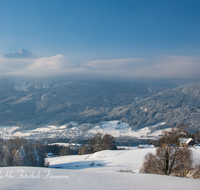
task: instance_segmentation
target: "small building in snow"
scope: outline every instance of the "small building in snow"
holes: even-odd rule
[[[186,146],[193,146],[197,144],[192,138],[181,138],[179,139],[180,143],[180,146],[183,146],[181,147]]]
[[[156,146],[152,145],[148,145],[146,144],[144,145],[138,145],[138,148],[154,148]]]
[[[46,157],[52,157],[53,155],[53,153],[48,153],[47,152]]]

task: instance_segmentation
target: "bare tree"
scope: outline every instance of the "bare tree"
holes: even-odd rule
[[[173,175],[183,177],[187,177],[188,173],[192,170],[193,162],[193,155],[191,150],[186,147],[181,147],[177,163],[176,164],[174,167],[173,171]]]
[[[189,147],[182,147],[181,148],[179,139],[185,135],[186,134],[181,126],[176,127],[176,128],[172,127],[170,131],[164,131],[162,132],[162,136],[159,140],[160,147],[157,147],[156,152],[156,154],[149,153],[144,157],[144,161],[143,166],[141,170],[141,172],[148,173],[160,174],[165,175],[173,175],[177,176],[186,177],[187,175],[190,171],[192,167],[192,152],[187,148]]]

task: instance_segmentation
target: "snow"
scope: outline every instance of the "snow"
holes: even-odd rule
[[[141,107],[140,108],[141,110],[145,112],[147,111],[147,108]]]
[[[53,155],[53,153],[49,152],[51,153],[47,153],[48,158],[49,157]]]
[[[95,168],[95,171],[112,171],[114,172],[122,170],[130,170],[135,173],[138,173],[143,163],[143,159],[145,155],[149,152],[154,153],[156,152],[156,148],[150,148],[149,146],[141,149],[140,148],[132,147],[134,149],[120,150],[106,150],[98,152],[92,154],[82,155],[74,155],[49,158],[46,160],[50,163],[50,167],[53,168],[71,169],[78,170],[82,169],[86,170],[91,169],[91,163],[93,163],[92,169],[93,168]],[[196,160],[200,159],[200,147],[192,147],[191,149],[194,155],[195,160]]]
[[[138,145],[139,148],[154,148],[156,146],[152,145],[142,144],[143,145]]]
[[[193,159],[198,163],[199,162],[200,164],[200,148],[198,145],[197,147],[193,147],[192,151],[193,149]]]
[[[148,126],[143,128],[136,131],[131,131],[130,128],[129,124],[123,122],[117,121],[119,120],[115,120],[113,121],[105,121],[101,122],[101,125],[98,125],[92,128],[87,132],[91,133],[95,133],[94,134],[98,133],[107,134],[105,133],[110,134],[115,137],[124,136],[130,136],[140,138],[146,138],[150,139],[153,138],[158,138],[158,135],[160,135],[162,131],[163,130],[157,130],[153,132],[151,132],[152,128],[156,127],[160,125],[164,125],[165,123],[166,122],[161,122],[156,124],[152,126]]]
[[[64,129],[68,126],[64,125],[62,126],[60,126],[59,129]]]
[[[129,124],[121,122],[117,120],[113,120],[115,121],[104,121],[100,123],[101,124],[94,127],[87,132],[91,133],[95,133],[93,134],[99,133],[106,134],[110,134],[115,137],[121,135],[130,135],[130,130],[129,132],[130,127]]]
[[[148,88],[149,92],[152,93],[152,89],[150,88]]]
[[[50,126],[46,127],[38,128],[31,131],[35,132],[33,131],[42,132],[40,131],[44,132],[48,132],[52,130],[53,129],[54,130],[58,128],[55,126]]]
[[[75,169],[84,169],[86,170],[91,169],[91,163],[94,162],[94,164],[93,169],[94,167],[96,171],[113,171],[127,170],[125,169],[131,170],[138,173],[139,169],[142,165],[144,156],[149,152],[155,153],[156,148],[140,149],[136,148],[132,150],[108,150],[97,152],[93,154],[83,155],[75,155],[58,157],[47,159],[50,164],[50,168],[54,168]]]
[[[50,168],[28,167],[2,167],[0,173],[1,189],[6,190],[36,190],[40,189],[45,190],[53,190],[57,189],[61,190],[72,189],[88,189],[86,190],[116,189],[151,190],[178,190],[176,189],[186,190],[191,189],[198,190],[200,185],[200,180],[176,177],[150,174],[140,174],[138,171],[142,164],[144,156],[148,151],[155,152],[155,147],[150,149],[120,150],[113,151],[107,150],[87,155],[77,156],[67,156],[48,158],[50,164]],[[192,149],[196,156],[200,157],[200,146]],[[132,172],[121,172],[124,171],[128,171],[132,169]]]
[[[73,125],[77,125],[77,122],[72,121],[70,122],[65,124],[65,125],[69,125],[69,124]]]
[[[16,134],[15,132],[13,136],[24,137],[25,136],[29,136],[33,133],[20,132],[16,132]]]
[[[122,189],[153,190],[176,190],[174,189],[188,190],[190,187],[194,190],[199,190],[200,180],[188,179],[173,177],[162,176],[146,174],[139,174],[125,173],[115,172],[117,173],[109,172],[101,172],[83,171],[65,170],[53,169],[49,170],[44,168],[29,168],[21,167],[23,168],[15,167],[11,168],[2,168],[2,176],[5,176],[7,171],[12,171],[12,176],[16,178],[9,178],[1,179],[1,189],[8,190],[14,189],[17,190],[36,190],[40,189],[45,190],[51,190],[60,189],[58,190],[75,189],[99,190],[106,189]],[[27,177],[30,176],[30,178]]]
[[[65,143],[55,142],[57,143],[52,143],[47,145],[55,145],[68,147],[70,144],[69,143]]]
[[[138,146],[117,146],[117,150],[118,149],[131,150],[138,149]]]
[[[154,128],[161,125],[163,125],[167,122],[160,122],[152,126],[150,127],[153,128]]]
[[[14,127],[0,126],[0,137],[3,138],[11,138],[9,137],[13,136],[14,129],[15,130],[19,129],[19,127],[14,126]]]
[[[24,82],[17,82],[19,83],[15,84],[14,89],[18,91],[28,91],[28,88]]]
[[[79,124],[76,122],[72,121],[64,125],[58,126],[46,126],[40,125],[42,126],[32,130],[23,130],[15,132],[13,131],[19,127],[15,127],[17,126],[2,128],[1,126],[0,129],[0,137],[3,138],[8,138],[12,136],[17,136],[27,138],[25,137],[38,138],[42,137],[45,138],[54,138],[52,137],[60,138],[64,137],[69,138],[81,137],[85,137],[89,138],[94,136],[96,133],[109,134],[115,137],[123,136],[127,136],[139,138],[144,139],[157,139],[161,133],[163,131],[161,130],[156,130],[152,132],[153,131],[151,130],[160,125],[164,125],[165,123],[166,122],[161,122],[156,124],[152,126],[147,126],[143,128],[136,131],[132,131],[130,126],[126,123],[118,121],[120,120],[115,120],[113,121],[103,121],[96,125],[88,123]],[[20,101],[26,101],[26,100],[31,97],[25,97],[19,100]]]

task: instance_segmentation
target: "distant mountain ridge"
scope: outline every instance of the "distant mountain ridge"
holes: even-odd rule
[[[16,86],[16,81],[11,82],[2,80],[0,83],[0,89],[2,93],[0,95],[0,125],[13,126],[11,125],[25,126],[29,127],[44,124],[55,124],[57,125],[66,123],[72,121],[83,123],[87,122],[94,123],[99,121],[115,108],[121,106],[128,105],[134,102],[148,97],[170,88],[168,87],[163,87],[140,83],[106,80],[96,81],[92,80],[72,81],[59,81],[42,81],[33,80],[27,81],[19,80],[17,84],[22,83],[19,90]],[[24,90],[21,86],[25,86]],[[46,85],[44,89],[44,84]]]
[[[151,126],[157,123],[161,122],[165,122],[166,125],[158,126],[163,128],[170,127],[171,125],[175,126],[178,124],[184,123],[189,125],[191,131],[200,130],[200,83],[197,83],[179,87],[162,92],[142,100],[133,103],[127,106],[123,106],[118,108],[114,108],[114,109],[109,115],[106,119],[109,120],[116,119],[120,119],[125,122],[129,123],[132,127],[133,131],[147,126]]]
[[[35,58],[37,57],[28,51],[21,48],[19,49],[18,50],[13,52],[14,53],[6,53],[1,56],[3,58]]]
[[[129,124],[133,131],[148,126],[152,126],[156,124],[165,122],[165,124],[153,128],[155,129],[166,128],[172,125],[176,126],[179,123],[185,123],[190,125],[192,131],[200,129],[200,83],[192,84],[174,88],[167,86],[157,86],[144,83],[108,80],[79,80],[73,81],[61,79],[59,81],[57,78],[54,80],[40,79],[20,79],[11,81],[4,79],[0,80],[0,125],[10,126],[15,125],[27,128],[32,128],[47,125],[61,125],[73,121],[80,123],[97,123],[101,121],[120,120]]]

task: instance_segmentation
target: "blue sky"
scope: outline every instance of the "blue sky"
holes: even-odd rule
[[[200,5],[200,0],[0,0],[0,54],[12,52],[20,48],[26,49],[40,57],[49,57],[61,54],[71,63],[78,64],[95,60],[123,59],[134,58],[152,59],[156,57],[161,57],[166,55],[177,56],[199,56],[200,52],[200,13],[199,9]]]

